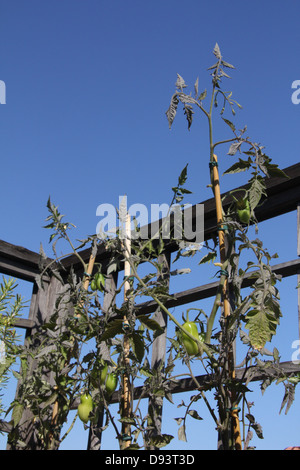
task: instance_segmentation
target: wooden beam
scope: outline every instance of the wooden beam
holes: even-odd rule
[[[36,277],[40,272],[40,255],[34,252],[23,247],[11,244],[0,239],[0,272],[6,275],[28,281],[34,282]],[[47,261],[51,261],[50,257]]]
[[[167,339],[167,330],[168,316],[161,308],[157,308],[153,317],[153,319],[164,329],[163,333],[156,337],[153,342],[152,346],[151,369],[154,370],[163,372],[165,368],[165,363]],[[158,395],[153,394],[153,395],[149,397],[148,410],[149,419],[148,420],[149,429],[148,434],[149,439],[161,434],[162,422],[163,397]],[[163,266],[161,274],[158,274],[158,282],[161,282],[165,287],[169,288],[170,276],[170,262],[171,255],[169,253],[158,256],[158,262]],[[149,450],[158,450],[158,448],[152,445]]]
[[[169,390],[171,394],[183,393],[196,390],[197,388],[193,379],[189,378],[179,379],[177,383],[171,382],[170,385]],[[288,361],[286,362],[282,362],[275,366],[270,366],[271,370],[274,367],[281,369],[283,374],[287,375],[292,375],[300,372],[300,362],[294,362]],[[210,375],[203,375],[197,376],[196,379],[200,386],[197,390],[206,390],[212,386]],[[251,373],[251,382],[254,382],[265,379],[265,375],[264,371],[253,366],[248,369],[248,372]],[[12,429],[12,425],[4,420],[0,420],[0,431],[5,432],[10,432]],[[236,379],[239,380],[245,381],[247,377],[246,370],[244,369],[236,369]],[[111,404],[118,403],[120,398],[120,393],[118,389],[113,394],[110,401]],[[144,393],[143,386],[134,388],[134,399],[138,399],[141,395],[142,391]],[[77,409],[80,402],[80,398],[78,398],[72,403],[71,409]],[[148,394],[144,394],[143,398],[149,398]],[[256,368],[258,372],[254,372]]]
[[[13,323],[14,327],[19,328],[31,330],[35,325],[35,323],[32,319],[16,318]],[[7,317],[5,316],[7,315],[3,315],[3,318]]]
[[[290,178],[265,178],[267,197],[262,199],[262,203],[255,209],[255,214],[259,222],[290,212],[297,209],[297,205],[300,200],[300,162],[283,170]],[[214,197],[199,203],[204,205],[204,239],[208,241],[217,231],[216,211]],[[101,263],[104,268],[110,258],[111,254],[103,245],[99,245],[96,261]],[[75,270],[82,268],[75,255],[72,255],[62,260],[64,267],[68,270],[72,265]],[[163,218],[149,224],[141,228],[142,233],[150,235],[154,233],[158,226],[162,224]],[[228,191],[222,194],[224,201],[224,210],[226,210],[233,201]],[[178,250],[178,242],[166,243],[166,251],[171,252]],[[194,218],[196,213],[195,206],[186,210],[192,219],[191,223],[196,226]],[[80,252],[80,256],[85,260],[89,259],[90,249],[85,249]],[[235,188],[235,190],[247,188],[248,184]]]
[[[197,287],[173,294],[172,294],[172,299],[168,299],[165,303],[166,308],[171,308],[189,303],[211,297],[215,295],[220,281],[218,281]],[[271,270],[284,278],[292,275],[296,275],[300,268],[300,259],[296,259],[291,261],[274,265]],[[137,315],[142,314],[151,313],[155,311],[158,305],[152,300],[141,303],[136,306],[137,311]],[[250,278],[251,273],[248,273],[245,278],[242,284],[242,288],[251,286],[255,281],[257,279]]]
[[[260,222],[297,209],[298,202],[300,201],[300,162],[284,169],[289,178],[265,178],[268,198],[264,200],[263,204],[256,208],[255,213],[258,220]],[[36,276],[40,271],[39,265],[40,255],[25,248],[0,240],[0,272],[17,278],[34,281]],[[217,232],[214,198],[201,202],[204,206],[204,238],[208,239]],[[72,265],[75,270],[81,270],[82,267],[75,255],[71,255],[62,260],[64,267],[68,270]],[[104,244],[99,246],[96,262],[101,262],[104,268],[111,255],[106,249]],[[87,262],[90,255],[90,248],[80,251],[81,257]],[[163,222],[159,220],[142,228],[144,233],[151,233],[152,224],[156,225]],[[221,195],[227,198],[223,201],[225,210],[232,201],[227,192]],[[166,248],[170,252],[175,252],[178,248],[177,243],[169,243]],[[235,189],[242,189],[247,187],[247,184]],[[193,215],[193,208],[188,210]],[[49,262],[52,261],[49,257]]]

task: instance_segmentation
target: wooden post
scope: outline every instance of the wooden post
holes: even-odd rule
[[[221,196],[219,177],[217,156],[214,154],[212,164],[213,184],[216,206],[216,210],[218,229],[220,256],[220,261],[223,265],[227,258],[225,232],[223,225],[223,216]],[[235,407],[231,412],[233,427],[233,431],[235,442],[235,446],[236,450],[242,450],[240,426],[237,407]],[[227,318],[230,314],[230,299],[227,279],[226,278],[223,288],[223,299],[224,317]],[[233,351],[231,351],[229,355],[229,372],[232,378],[235,379],[235,368]],[[232,401],[235,402],[234,396],[232,396]]]
[[[153,340],[152,350],[151,369],[164,371],[163,370],[165,362],[166,350],[167,328],[168,317],[166,313],[159,308],[158,308],[154,314],[153,318],[165,331]],[[155,396],[149,398],[148,412],[149,416],[148,425],[152,427],[148,434],[149,438],[161,434],[162,416],[163,397]],[[169,286],[170,270],[170,263],[171,255],[169,252],[158,257],[158,263],[163,265],[162,272],[158,277],[158,280]],[[150,450],[156,450],[156,446],[150,446]]]
[[[89,431],[89,437],[88,441],[87,450],[100,450],[101,447],[102,431],[104,412],[104,407],[102,406],[99,411],[99,417],[96,425],[91,423]],[[117,285],[118,272],[114,272],[109,275],[106,280],[105,285],[105,291],[102,310],[103,310],[104,314],[109,314],[112,307],[113,303],[115,303],[115,293]],[[101,356],[107,352],[102,349],[108,347],[103,342],[96,346],[100,349],[100,354]]]
[[[93,271],[95,260],[95,254],[92,252],[90,256],[89,261],[86,272],[84,273],[83,284],[83,290],[87,292],[89,285],[91,276]],[[52,412],[51,425],[54,429],[57,423],[59,410],[59,404],[57,400],[54,404]],[[50,449],[52,446],[52,442],[54,438],[52,431],[50,431],[49,439],[49,443]],[[80,312],[76,312],[76,316],[80,317],[81,313]],[[79,305],[80,309],[83,305]],[[68,362],[67,360],[66,363]]]
[[[36,283],[34,283],[29,315],[29,319],[33,320],[35,325],[25,339],[25,345],[28,340],[28,337],[34,335],[45,321],[46,322],[52,314],[55,308],[55,303],[61,287],[60,283],[56,278],[52,277],[49,282],[44,282],[44,289],[39,289]],[[18,424],[18,432],[20,436],[20,440],[26,444],[26,449],[31,450],[40,450],[44,449],[44,446],[40,439],[40,434],[38,431],[39,424],[34,418],[30,408],[24,409],[24,411],[20,421]],[[7,450],[22,450],[22,447],[13,441],[14,427],[8,437]],[[28,365],[28,375],[30,375],[34,369],[36,363],[34,359],[30,359]],[[51,376],[46,377],[51,384],[52,381]],[[18,396],[18,385],[17,387],[16,396]]]

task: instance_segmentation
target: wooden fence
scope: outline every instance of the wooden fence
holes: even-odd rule
[[[28,281],[33,285],[31,301],[28,318],[16,320],[15,327],[26,329],[26,337],[32,335],[52,314],[60,283],[54,277],[46,280],[46,287],[42,290],[38,288],[36,277],[39,272],[40,255],[25,248],[0,240],[0,272],[11,277]],[[263,204],[256,208],[255,213],[258,223],[293,211],[297,212],[297,229],[298,237],[297,258],[272,266],[273,271],[284,278],[291,276],[297,276],[300,283],[300,163],[283,169],[290,179],[278,178],[270,178],[266,180],[267,196]],[[219,282],[214,282],[172,294],[172,298],[166,301],[166,306],[169,308],[187,304],[214,296],[218,286]],[[202,202],[204,206],[204,239],[209,240],[217,231],[215,203],[213,198]],[[164,313],[157,308],[157,304],[153,301],[147,301],[136,306],[137,315],[148,313],[155,313],[155,319],[163,326],[167,326],[167,319]],[[152,365],[158,365],[165,360],[166,332],[155,340],[152,350]],[[118,273],[113,273],[107,282],[103,306],[104,310],[110,304],[110,300],[117,286]],[[191,379],[183,379],[174,384],[170,384],[170,393],[179,393],[195,389],[195,382]],[[169,243],[161,260],[165,265],[165,276],[169,275],[171,268],[171,253],[178,251],[177,243]],[[62,264],[67,271],[72,267],[77,274],[81,273],[82,267],[77,258],[73,255],[62,260]],[[96,449],[101,447],[101,434],[94,431],[88,441],[88,449]],[[105,250],[100,247],[96,257],[96,262],[101,264],[104,271],[110,257]],[[284,362],[280,364],[285,373],[300,372],[300,363]],[[30,443],[34,430],[26,424],[26,415],[24,421],[24,433],[26,441]],[[11,422],[0,421],[0,430],[9,433],[12,427]],[[199,383],[204,390],[209,378],[204,375],[196,377]],[[90,249],[80,251],[81,258],[87,263],[90,255]],[[248,287],[254,282],[254,278],[246,277],[242,287]],[[118,389],[112,396],[111,403],[116,403],[120,399]],[[298,322],[300,335],[300,288],[298,294]],[[136,387],[134,391],[134,398],[139,397],[142,387]],[[225,211],[232,200],[229,195],[224,201]],[[236,379],[243,378],[243,370],[237,368]],[[263,376],[258,372],[251,380],[260,380]],[[162,403],[152,403],[153,408],[158,405],[161,413],[162,407]],[[146,229],[151,233],[151,223]],[[157,416],[158,422],[162,416]],[[75,402],[74,408],[79,404]]]

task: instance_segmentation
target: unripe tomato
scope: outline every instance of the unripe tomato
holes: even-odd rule
[[[113,372],[112,372],[108,374],[106,379],[105,388],[106,392],[110,395],[116,390],[117,384],[117,375]]]
[[[78,407],[78,415],[81,420],[82,421],[86,424],[87,423],[89,419],[89,415],[93,408],[93,401],[91,395],[90,395],[86,393],[80,396],[80,403]]]
[[[105,278],[103,274],[101,273],[97,273],[95,277],[95,279],[97,287],[98,290],[103,291],[103,289],[105,285]]]
[[[102,368],[100,374],[100,384],[103,385],[105,384],[105,379],[106,381],[108,367],[106,363]]]
[[[90,286],[92,291],[96,291],[97,289],[97,285],[95,280],[94,278],[91,282]]]
[[[237,214],[241,222],[247,224],[249,223],[251,213],[250,208],[249,201],[246,197],[245,199],[242,199],[237,202]]]
[[[185,348],[187,352],[190,356],[194,355],[198,355],[199,351],[198,346],[196,341],[194,341],[188,336],[182,332],[182,340]],[[187,321],[182,325],[185,330],[193,336],[196,340],[200,341],[198,330],[196,323],[189,321]]]

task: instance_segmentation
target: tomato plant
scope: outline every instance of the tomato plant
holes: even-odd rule
[[[209,142],[208,157],[209,179],[216,206],[216,229],[211,238],[200,245],[192,245],[183,238],[179,241],[172,232],[168,240],[163,237],[166,219],[150,239],[134,238],[132,253],[117,230],[116,237],[99,240],[97,234],[82,241],[78,250],[68,235],[72,224],[64,222],[58,209],[49,199],[47,205],[49,212],[47,228],[52,230],[50,238],[54,245],[60,237],[68,242],[81,269],[59,274],[55,260],[46,265],[37,280],[42,289],[45,275],[51,275],[61,288],[50,319],[32,339],[36,374],[28,377],[28,350],[21,351],[20,394],[13,404],[14,431],[10,437],[12,443],[27,440],[17,427],[29,403],[41,447],[52,448],[60,442],[59,433],[70,409],[81,390],[90,390],[82,395],[78,409],[79,418],[86,424],[92,411],[95,416],[103,412],[115,430],[121,449],[158,449],[169,444],[174,436],[162,432],[160,416],[163,398],[172,402],[172,385],[178,380],[173,370],[180,359],[195,390],[187,405],[184,401],[180,406],[186,413],[177,418],[179,439],[187,440],[187,419],[201,419],[196,406],[200,404],[207,407],[219,436],[219,448],[229,450],[249,446],[252,429],[262,438],[261,428],[251,413],[245,383],[235,378],[233,346],[240,337],[247,351],[243,362],[246,370],[258,367],[263,371],[262,389],[276,380],[284,381],[290,402],[299,377],[284,378],[278,367],[279,353],[275,347],[264,364],[265,347],[275,334],[281,315],[277,285],[278,277],[269,266],[272,256],[259,240],[249,238],[249,224],[255,221],[255,209],[266,195],[265,176],[285,176],[263,151],[263,147],[246,137],[246,127],[238,131],[232,121],[224,117],[225,108],[235,114],[235,109],[240,107],[230,93],[222,90],[221,82],[234,67],[223,59],[218,44],[213,51],[217,63],[210,67],[212,86],[210,98],[208,92],[199,90],[199,79],[195,82],[194,93],[185,94],[186,83],[178,73],[174,93],[166,113],[170,128],[181,102],[190,130],[195,108],[201,111],[208,123]],[[214,264],[219,281],[208,312],[200,311],[198,319],[190,321],[187,313],[182,325],[172,310],[167,307],[168,301],[174,299],[169,293],[168,278],[172,274],[165,262],[169,242],[178,247],[175,261],[206,252],[199,260],[200,265],[219,259]],[[222,200],[216,148],[222,145],[229,145],[228,155],[235,156],[238,151],[242,156],[223,175],[249,170],[251,174],[245,195],[237,200],[231,192],[231,203],[226,206]],[[158,321],[157,316],[140,312],[136,305],[144,296],[154,303],[157,310],[176,327],[176,335],[172,338],[166,335],[166,322]],[[177,203],[184,210],[184,197],[191,192],[186,188],[187,164],[179,175],[177,185],[173,187],[170,207]],[[230,136],[226,140],[214,141],[213,114],[222,101],[221,117]],[[163,333],[167,343],[168,358],[162,357],[151,366],[150,351]],[[94,266],[90,267],[90,261],[94,261],[99,247],[107,252],[106,265],[93,276]],[[120,380],[119,420],[110,414],[109,403]],[[117,286],[114,276],[123,264],[130,267]],[[245,295],[241,289],[244,278],[256,279]],[[133,401],[133,391],[136,383],[140,383],[144,379],[139,397]],[[89,247],[91,252],[89,263],[82,257],[82,247]],[[213,390],[218,412],[208,398],[206,390]],[[147,396],[149,400],[148,410],[143,414],[140,403]],[[46,369],[55,385],[46,384],[43,374]],[[197,377],[205,372],[205,387],[198,382]],[[141,265],[149,267],[149,272],[142,276],[139,269]],[[92,346],[88,353],[83,354],[83,348],[91,340]],[[248,252],[254,261],[242,261]],[[125,291],[124,300],[116,302]],[[91,422],[91,433],[96,424]],[[55,411],[50,419],[52,407]]]

